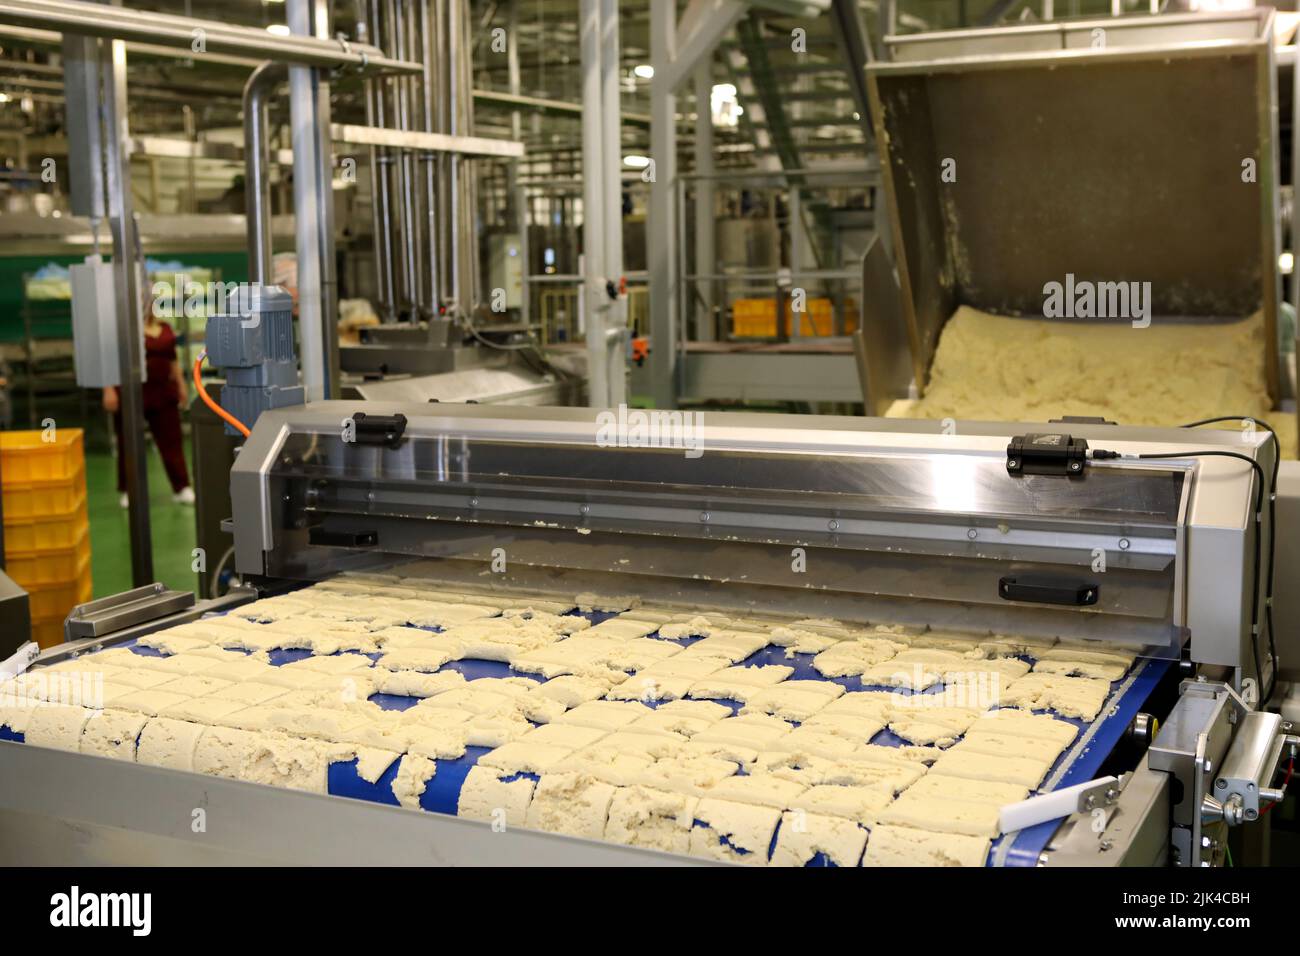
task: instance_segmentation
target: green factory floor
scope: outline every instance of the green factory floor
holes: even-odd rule
[[[91,532],[93,584],[96,598],[131,589],[131,559],[127,512],[120,507],[116,481],[116,462],[111,452],[87,450],[86,459],[88,506]],[[154,579],[174,589],[193,591],[198,577],[191,571],[192,550],[195,546],[195,512],[193,506],[174,504],[170,486],[157,451],[151,442],[147,445],[151,535],[153,548]],[[188,438],[185,446],[187,461],[191,458]]]

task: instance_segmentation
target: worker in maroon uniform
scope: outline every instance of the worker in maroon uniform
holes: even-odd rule
[[[147,301],[144,308],[146,377],[143,386],[143,409],[145,420],[161,457],[177,503],[192,505],[196,499],[190,484],[183,448],[180,411],[182,403],[187,400],[187,386],[178,358],[175,333],[170,325],[160,320],[155,313],[152,301]],[[122,508],[127,508],[125,468],[122,452],[124,444],[118,388],[113,387],[104,388],[103,402],[105,409],[113,414],[117,440],[118,486]]]

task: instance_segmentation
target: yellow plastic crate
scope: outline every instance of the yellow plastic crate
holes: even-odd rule
[[[83,463],[72,478],[25,483],[5,484],[0,490],[3,497],[3,513],[6,521],[69,515],[85,504],[86,486]]]
[[[66,615],[60,617],[41,619],[33,619],[31,623],[32,639],[36,641],[40,648],[45,649],[64,643],[64,626]]]
[[[66,514],[61,514],[32,518],[11,519],[6,512],[4,524],[4,540],[7,553],[21,553],[69,548],[78,545],[88,528],[88,513],[84,497],[81,504]]]
[[[6,538],[6,571],[13,580],[25,588],[45,584],[54,585],[77,581],[90,556],[90,541],[87,527],[80,540],[73,547],[32,551],[10,550]]]
[[[75,428],[58,428],[49,436],[54,440],[46,441],[47,433],[43,431],[0,431],[0,481],[5,487],[29,485],[35,483],[69,481],[84,471],[83,431]]]
[[[75,580],[57,584],[37,584],[23,587],[28,591],[30,612],[33,620],[65,619],[74,606],[90,601],[93,594],[93,586],[88,554],[84,564]]]

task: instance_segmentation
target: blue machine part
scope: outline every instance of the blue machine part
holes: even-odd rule
[[[280,286],[239,285],[228,295],[222,314],[208,318],[205,340],[209,363],[226,375],[220,399],[223,408],[250,428],[264,410],[304,403],[304,389],[299,385],[293,337],[292,296]],[[229,435],[240,434],[228,423],[224,428]]]
[[[1081,729],[1081,734],[1051,770],[1041,790],[1046,791],[1092,779],[1124,731],[1169,667],[1171,661],[1151,659],[1140,661],[1131,672],[1115,684],[1100,717],[1091,723],[1074,719],[1066,721]],[[459,759],[436,759],[436,773],[429,781],[419,803],[423,810],[456,815],[460,790],[470,770],[491,748],[470,746]],[[330,765],[327,778],[328,794],[390,805],[399,805],[391,789],[402,762],[397,759],[373,785],[357,776],[355,759]],[[1055,820],[993,840],[988,860],[988,866],[1034,866],[1060,822]],[[812,667],[813,654],[787,654],[786,649],[769,644],[741,662],[742,666],[780,664],[794,668],[790,679],[832,680],[850,691],[873,690],[903,691],[866,685],[857,677],[825,678]],[[485,678],[520,677],[541,682],[537,677],[512,671],[507,663],[481,660],[458,660],[439,669],[459,671],[469,681]],[[405,710],[418,704],[418,698],[375,693],[370,700],[386,710]],[[276,667],[311,655],[309,650],[282,649],[269,652],[270,663]],[[907,742],[884,729],[869,741],[874,745],[901,746]],[[134,641],[119,645],[143,656],[163,656],[160,651],[139,646]],[[597,622],[617,615],[590,611],[582,616]],[[0,729],[0,740],[24,741],[22,735]],[[738,700],[718,700],[736,712],[743,706]],[[701,638],[677,638],[673,642],[687,647]],[[833,866],[821,854],[809,866]],[[919,693],[940,693],[940,686]],[[374,660],[377,655],[362,655]]]

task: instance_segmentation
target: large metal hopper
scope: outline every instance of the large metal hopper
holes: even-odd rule
[[[911,376],[923,391],[941,328],[960,304],[1006,315],[1043,315],[1043,286],[1071,274],[1083,280],[1151,282],[1152,314],[1161,321],[1237,320],[1262,309],[1267,325],[1268,391],[1275,402],[1281,397],[1277,338],[1279,217],[1276,102],[1271,9],[1208,15],[1146,16],[891,37],[892,60],[867,67],[872,116],[882,154],[883,185],[897,286],[883,280],[879,260],[864,268],[864,300],[878,304],[876,327],[865,329],[865,349],[873,369],[910,362]],[[898,393],[899,375],[868,382],[870,414]],[[956,182],[944,182],[941,173],[946,159],[955,160]],[[1254,182],[1242,182],[1244,160],[1254,162]]]

